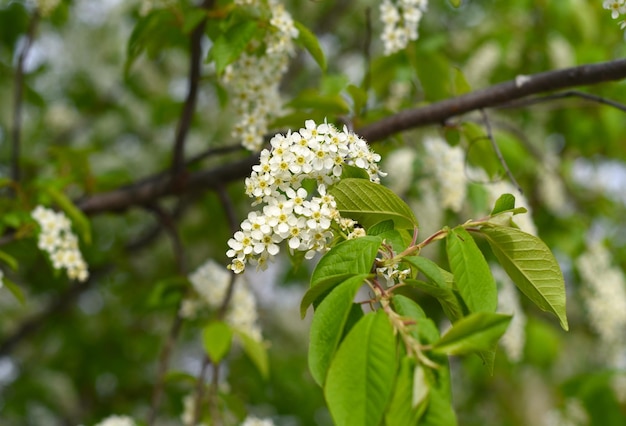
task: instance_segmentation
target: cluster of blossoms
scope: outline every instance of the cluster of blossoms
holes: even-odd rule
[[[83,258],[78,245],[78,240],[76,236],[71,230],[71,222],[63,213],[54,211],[38,205],[32,212],[31,215],[38,223],[41,229],[38,240],[38,248],[47,252],[55,269],[66,269],[69,278],[84,281],[88,278],[88,272],[87,265]]]
[[[587,249],[576,261],[576,265],[583,281],[585,294],[585,303],[591,325],[598,334],[602,343],[605,347],[608,360],[614,368],[626,368],[626,336],[623,332],[626,328],[626,280],[622,271],[611,264],[611,256],[606,247],[599,243],[593,243]]]
[[[227,66],[221,80],[231,89],[233,102],[239,120],[235,125],[233,131],[233,137],[241,142],[244,147],[252,151],[258,151],[263,143],[263,136],[267,133],[269,120],[280,112],[282,104],[279,92],[280,77],[287,71],[289,57],[295,52],[293,40],[298,37],[298,31],[295,26],[291,15],[285,10],[284,5],[276,0],[268,0],[267,6],[271,12],[270,26],[262,44],[254,39],[249,46],[249,50],[243,53],[234,63]],[[237,1],[238,5],[254,5],[259,2],[245,1]]]
[[[333,222],[344,228],[354,228],[354,222],[341,221],[334,198],[326,192],[327,186],[339,181],[345,164],[366,170],[371,181],[378,182],[383,174],[378,169],[379,155],[372,152],[366,142],[345,128],[341,132],[328,123],[317,125],[313,120],[307,120],[304,128],[286,135],[277,134],[271,140],[271,150],[264,149],[260,155],[260,164],[254,166],[251,175],[245,182],[247,195],[255,199],[254,205],[263,204],[262,211],[252,211],[242,223],[241,228],[228,242],[230,249],[226,254],[233,260],[229,268],[236,273],[243,272],[248,261],[263,269],[271,258],[279,252],[279,244],[287,239],[290,250],[305,252],[305,258],[310,259],[318,252],[324,252],[333,235],[330,229]],[[316,182],[318,196],[309,193],[302,185],[305,180]]]
[[[603,8],[611,11],[611,16],[613,19],[617,19],[624,14],[626,17],[626,0],[604,0],[603,4]],[[626,29],[626,19],[624,19],[619,22],[619,25],[622,30]]]
[[[385,24],[381,38],[383,42],[385,55],[389,55],[405,48],[409,41],[417,40],[418,36],[418,26],[421,19],[428,6],[428,0],[383,0],[380,6],[381,21]]]
[[[231,279],[231,275],[228,270],[213,260],[209,260],[190,275],[189,280],[200,298],[196,299],[185,299],[181,307],[181,317],[186,318],[192,318],[196,316],[198,311],[205,307],[219,308],[226,296]],[[232,299],[224,320],[233,327],[245,333],[257,341],[262,341],[261,329],[258,324],[258,318],[256,300],[254,295],[243,280],[237,280],[234,284]]]

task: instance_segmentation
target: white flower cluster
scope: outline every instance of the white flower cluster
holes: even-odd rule
[[[455,212],[459,212],[466,197],[467,187],[467,178],[465,172],[465,157],[464,152],[460,146],[453,147],[449,146],[442,138],[427,138],[424,142],[424,146],[426,153],[425,165],[428,171],[434,178],[439,188],[438,194],[440,203],[443,208],[449,208]]]
[[[31,216],[37,221],[41,228],[38,240],[38,248],[47,252],[55,269],[66,269],[69,278],[84,281],[88,278],[88,272],[87,265],[83,258],[78,245],[78,240],[76,236],[71,230],[71,223],[67,217],[61,212],[55,212],[42,206],[38,206],[31,212]]]
[[[270,419],[264,419],[258,418],[254,416],[248,416],[241,425],[242,426],[274,426],[274,422]]]
[[[304,251],[307,259],[312,258],[316,252],[323,252],[333,237],[330,227],[332,222],[340,219],[334,198],[326,192],[326,187],[339,181],[345,164],[366,170],[371,180],[378,183],[383,174],[378,170],[379,155],[372,152],[366,142],[345,128],[341,131],[326,123],[318,125],[312,120],[307,120],[303,129],[286,135],[277,134],[271,140],[271,150],[264,149],[260,155],[260,164],[254,166],[250,177],[246,179],[246,193],[257,201],[253,205],[264,204],[262,211],[252,211],[241,225],[241,229],[227,242],[230,248],[226,255],[233,260],[229,268],[236,273],[243,272],[248,261],[262,269],[279,251],[279,244],[287,239],[291,251]],[[304,180],[316,180],[318,196],[311,196],[302,186]]]
[[[231,273],[225,268],[216,262],[210,259],[189,276],[189,280],[200,298],[184,300],[181,309],[181,317],[186,318],[192,318],[196,316],[198,310],[206,306],[213,308],[219,308],[227,293],[231,278]],[[233,327],[245,333],[257,341],[262,341],[261,329],[258,324],[258,316],[255,296],[249,289],[244,280],[239,279],[235,282],[231,301],[224,320]]]
[[[111,415],[98,423],[94,426],[136,426],[135,421],[131,417],[127,416],[115,415]]]
[[[611,11],[611,18],[616,19],[622,15],[626,15],[626,0],[604,0],[603,4],[603,8]],[[620,30],[626,29],[626,19],[619,21]]]
[[[428,6],[428,0],[383,0],[380,6],[381,21],[385,24],[381,38],[383,42],[385,55],[389,55],[405,48],[409,41],[417,40],[418,36],[418,26],[421,19]]]
[[[613,367],[625,368],[626,335],[624,331],[626,327],[626,280],[622,271],[611,264],[611,255],[604,245],[600,243],[592,243],[582,255],[575,262],[585,286],[584,300],[591,325],[598,334],[601,340],[606,347],[606,353]]]
[[[240,141],[244,147],[252,151],[258,151],[263,143],[263,137],[267,133],[269,119],[279,114],[282,106],[282,101],[279,94],[279,86],[282,75],[286,72],[288,65],[288,59],[294,52],[294,45],[293,40],[298,37],[298,31],[291,16],[285,9],[284,5],[276,0],[268,0],[268,7],[271,12],[270,27],[262,44],[254,40],[250,46],[253,51],[244,52],[234,63],[228,65],[221,80],[231,89],[233,102],[237,114],[240,118],[233,130],[233,137]],[[239,0],[238,4],[249,3]]]

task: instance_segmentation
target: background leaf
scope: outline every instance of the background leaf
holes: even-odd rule
[[[230,350],[233,334],[232,330],[228,324],[220,321],[213,321],[204,328],[202,332],[202,341],[205,352],[213,363],[220,363]]]

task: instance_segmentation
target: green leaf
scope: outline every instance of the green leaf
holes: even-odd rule
[[[457,67],[452,67],[454,75],[454,81],[455,95],[458,96],[467,93],[471,92],[471,86],[470,86],[461,70]]]
[[[430,390],[429,395],[429,403],[426,411],[422,419],[419,424],[421,426],[453,426],[457,425],[457,420],[450,395],[442,389],[433,386]]]
[[[202,331],[202,341],[205,352],[213,363],[220,363],[230,350],[233,336],[233,332],[229,325],[220,321],[215,321],[208,324]]]
[[[359,275],[352,277],[335,287],[316,309],[310,329],[308,364],[313,378],[319,385],[323,386],[329,366],[341,339],[347,321],[352,308],[354,297],[368,275]]]
[[[269,363],[267,350],[263,342],[259,342],[243,331],[236,329],[232,330],[242,343],[244,351],[258,370],[262,377],[267,379],[269,375]]]
[[[16,259],[14,257],[3,251],[0,251],[0,260],[1,260],[5,263],[13,270],[17,270],[18,268],[18,263]]]
[[[423,412],[426,405],[427,398],[430,387],[429,383],[425,380],[423,367],[416,365],[415,359],[410,357],[404,357],[400,362],[400,366],[397,377],[392,398],[388,408],[385,414],[385,424],[389,426],[413,426],[417,424],[420,416]]]
[[[294,24],[298,31],[298,37],[296,40],[296,42],[307,50],[311,55],[317,63],[322,71],[326,71],[327,65],[325,56],[319,44],[317,37],[303,24],[297,21],[294,21]]]
[[[348,113],[350,109],[345,99],[339,94],[321,94],[312,89],[306,89],[299,93],[297,97],[288,102],[287,106],[294,108],[303,109],[324,110],[326,114],[344,114]]]
[[[82,211],[75,206],[72,202],[65,194],[53,187],[50,186],[45,188],[47,192],[58,206],[63,210],[72,221],[74,226],[76,226],[77,230],[86,244],[91,244],[91,235],[90,222]]]
[[[387,221],[380,222],[370,228],[368,232],[368,235],[380,235],[385,233],[394,229],[394,225],[392,220],[385,220]]]
[[[449,320],[454,323],[464,316],[462,304],[454,290],[447,288],[443,288],[434,283],[430,283],[419,280],[407,279],[403,282],[409,286],[416,288],[437,299]]]
[[[366,170],[355,166],[343,165],[341,175],[341,179],[354,178],[364,179],[369,180],[369,175]]]
[[[386,220],[393,220],[396,229],[412,229],[418,226],[418,222],[409,206],[392,191],[385,187],[367,180],[359,179],[344,179],[329,189],[329,193],[334,196],[339,211],[341,215],[355,220],[367,230],[373,225]]]
[[[221,74],[227,66],[237,60],[248,44],[254,37],[258,28],[257,22],[253,20],[246,20],[241,22],[236,23],[216,39],[212,47],[209,57],[215,61],[216,73]]]
[[[364,316],[353,328],[341,345],[329,369],[324,392],[328,407],[336,426],[378,426],[381,421],[393,389],[396,367],[395,336],[391,325],[385,313],[381,309],[378,312]]]
[[[441,338],[433,347],[433,352],[442,354],[453,355],[463,355],[477,352],[493,350],[499,338],[503,335],[507,328],[512,316],[500,314],[484,312],[478,312],[469,315],[456,322]]]
[[[321,296],[339,283],[344,281],[352,276],[371,273],[370,272],[382,240],[381,238],[373,236],[366,236],[359,238],[345,241],[335,246],[322,257],[313,272],[311,279],[311,285],[309,290],[305,294],[300,306],[300,312],[303,318],[306,314],[307,308]]]
[[[540,309],[555,314],[559,319],[562,328],[568,331],[568,325],[566,313],[566,300],[564,279],[558,263],[545,243],[538,238],[515,228],[495,226],[485,226],[480,229],[481,234],[485,235],[496,257],[509,276],[523,293],[533,301]]]
[[[511,194],[505,193],[500,196],[497,200],[493,209],[490,216],[498,215],[496,214],[506,211],[513,210],[515,207],[515,197]]]
[[[447,253],[450,266],[460,293],[470,312],[484,311],[489,312],[495,312],[497,305],[497,287],[486,260],[469,233],[463,227],[458,227],[449,231],[447,238]]]
[[[454,7],[457,8],[461,6],[462,0],[449,0],[450,4]]]
[[[25,297],[22,291],[19,286],[4,276],[0,281],[2,282],[3,286],[7,288],[15,298],[19,301],[22,306],[25,305]]]

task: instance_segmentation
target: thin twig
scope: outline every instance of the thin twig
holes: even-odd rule
[[[561,92],[548,95],[529,98],[506,103],[497,107],[499,109],[508,109],[525,107],[547,102],[573,97],[578,97],[593,102],[611,106],[624,112],[626,112],[626,105],[622,103],[599,96],[576,90],[570,90]]]
[[[512,184],[516,187],[520,194],[523,194],[523,191],[521,187],[510,170],[501,152],[493,134],[490,122],[487,114],[484,109],[480,110],[484,123],[488,138],[490,142],[499,161],[504,169]]]
[[[151,407],[148,418],[147,424],[150,426],[155,423],[162,400],[165,383],[165,376],[169,366],[169,362],[174,345],[178,337],[182,324],[181,307],[179,302],[176,308],[175,316],[166,341],[160,353],[156,382],[153,390]],[[175,260],[177,273],[181,276],[186,276],[185,251],[174,220],[171,215],[160,206],[156,204],[147,207],[156,214],[156,216],[170,238],[172,245],[172,249]]]
[[[21,178],[20,157],[21,133],[23,94],[23,89],[25,73],[24,67],[26,58],[33,43],[37,26],[40,18],[39,14],[36,10],[32,16],[24,41],[24,44],[18,56],[16,65],[13,107],[13,127],[11,132],[12,136],[11,174],[15,183],[19,182]]]

